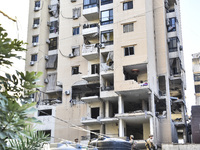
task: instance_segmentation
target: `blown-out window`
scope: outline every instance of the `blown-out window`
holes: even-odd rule
[[[109,45],[113,44],[113,30],[107,30],[109,31],[105,31],[101,32],[101,43],[103,43],[107,45]]]

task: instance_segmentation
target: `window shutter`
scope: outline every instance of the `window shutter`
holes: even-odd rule
[[[47,77],[48,81],[49,81],[46,88],[47,91],[55,90],[56,89],[56,85],[57,75],[56,73],[54,74],[49,74]]]
[[[46,63],[46,69],[56,69],[57,67],[57,55],[50,55],[48,56],[49,58]]]

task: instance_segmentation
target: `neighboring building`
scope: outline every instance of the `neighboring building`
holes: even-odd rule
[[[192,54],[193,71],[194,79],[195,95],[196,99],[195,103],[196,105],[200,105],[200,53],[194,53],[196,54]]]
[[[38,102],[38,114],[34,115],[45,122],[43,125],[37,125],[38,130],[42,130],[52,134],[51,142],[57,142],[61,139],[73,140],[78,137],[81,142],[88,142],[89,139],[96,138],[96,135],[85,131],[83,129],[113,137],[126,138],[133,134],[136,140],[143,141],[148,138],[149,134],[153,134],[155,143],[159,145],[162,143],[175,143],[179,140],[187,141],[186,134],[186,111],[184,90],[186,89],[185,80],[180,13],[180,0],[66,0],[35,0],[30,2],[28,34],[28,43],[26,59],[26,71],[41,71],[43,73],[38,84],[43,86],[34,97]],[[62,119],[63,120],[56,119],[52,116]]]

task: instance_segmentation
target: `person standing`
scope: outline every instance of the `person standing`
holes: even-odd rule
[[[134,140],[134,136],[132,135],[130,135],[130,140],[129,141],[131,145],[131,150],[135,150],[135,147],[134,149],[135,145]]]
[[[146,141],[145,139],[145,146],[147,150],[155,150],[155,147],[153,143],[153,135],[149,135],[149,137]]]

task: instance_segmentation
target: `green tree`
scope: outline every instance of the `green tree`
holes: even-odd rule
[[[31,113],[33,113],[36,109],[32,106],[35,106],[35,102],[32,102],[30,95],[34,93],[37,85],[35,84],[41,74],[42,73],[28,72],[22,72],[16,71],[16,74],[5,73],[5,75],[0,74],[0,149],[12,149],[7,147],[7,143],[9,139],[20,139],[22,136],[27,138],[31,138],[30,135],[26,135],[27,132],[24,132],[24,129],[32,122],[36,123],[39,122],[36,118],[26,116]],[[12,58],[22,59],[17,54],[17,52],[25,51],[26,50],[22,47],[25,43],[16,39],[12,40],[9,38],[7,38],[7,34],[0,24],[0,69],[2,72],[2,66],[9,68],[13,65]]]

